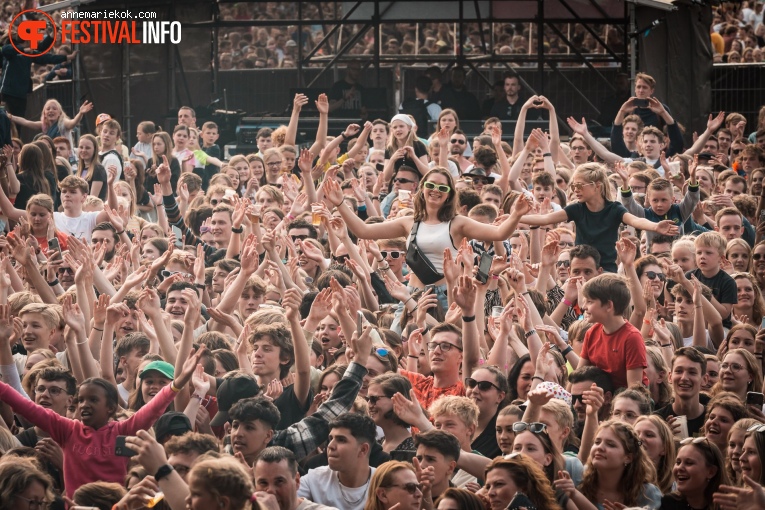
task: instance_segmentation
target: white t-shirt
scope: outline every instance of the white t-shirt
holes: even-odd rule
[[[90,245],[92,232],[97,223],[97,218],[100,213],[97,211],[83,212],[77,217],[69,217],[60,212],[54,212],[54,217],[56,228],[60,231],[86,241]]]
[[[321,504],[335,507],[340,510],[362,510],[365,505],[369,482],[375,470],[374,466],[370,468],[371,472],[367,481],[363,486],[355,488],[348,488],[341,485],[336,471],[331,470],[328,466],[322,466],[308,471],[306,475],[301,478],[297,495]]]
[[[117,175],[115,179],[115,182],[119,181],[121,177],[122,171],[122,163],[119,157],[115,153],[111,152],[104,157],[101,163],[104,168],[108,172],[109,166],[113,165],[117,167]],[[98,153],[100,157],[107,152],[111,151],[103,151]]]

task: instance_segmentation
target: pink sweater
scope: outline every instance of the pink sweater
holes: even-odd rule
[[[5,383],[0,382],[0,400],[9,405],[19,414],[48,433],[62,447],[64,454],[64,478],[67,497],[72,498],[75,490],[84,484],[97,481],[115,482],[122,486],[130,458],[115,455],[116,437],[120,435],[135,435],[136,431],[150,428],[174,398],[170,385],[166,386],[147,404],[125,421],[113,421],[97,430],[87,427],[80,422],[63,417],[53,411],[44,408],[25,398]]]

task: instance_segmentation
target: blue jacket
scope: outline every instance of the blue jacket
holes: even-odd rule
[[[700,199],[699,186],[689,186],[688,191],[680,204],[672,204],[668,212],[663,217],[658,215],[650,208],[645,208],[635,201],[634,197],[631,190],[621,191],[621,202],[628,211],[635,216],[645,218],[655,223],[665,220],[671,220],[677,225],[680,230],[678,236],[684,235],[684,225],[691,216],[693,211]],[[646,231],[649,246],[656,233],[652,231]]]

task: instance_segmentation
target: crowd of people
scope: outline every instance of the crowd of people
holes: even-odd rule
[[[258,151],[223,159],[214,122],[198,122],[193,108],[181,107],[173,133],[159,131],[150,119],[138,123],[135,146],[124,145],[120,121],[99,113],[94,132],[74,138],[76,127],[93,106],[85,101],[71,120],[54,99],[46,103],[37,121],[7,112],[3,120],[38,132],[33,142],[13,138],[0,157],[0,418],[0,509],[52,508],[144,509],[473,509],[762,508],[765,503],[765,423],[763,385],[765,258],[765,106],[754,128],[738,113],[712,112],[704,132],[688,148],[670,108],[654,96],[655,80],[642,72],[613,120],[611,139],[603,143],[589,133],[586,119],[567,118],[573,137],[561,140],[555,107],[546,97],[533,95],[509,106],[518,111],[512,146],[502,140],[502,120],[487,117],[482,134],[469,140],[454,109],[441,108],[434,133],[405,113],[326,133],[333,101],[321,94],[314,105],[321,118],[315,142],[305,149],[295,146],[305,95],[295,95],[289,124],[257,133]],[[549,119],[547,128],[524,133],[529,115]]]

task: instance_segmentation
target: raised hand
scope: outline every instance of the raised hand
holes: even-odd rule
[[[577,122],[573,117],[568,117],[567,122],[570,127],[574,133],[579,134],[583,136],[587,135],[588,131],[587,123],[583,116],[582,120],[581,118],[581,123]]]
[[[477,287],[474,283],[472,278],[467,276],[461,276],[456,287],[453,288],[453,301],[459,306],[463,313],[463,315],[472,315],[475,307],[475,299],[477,291]]]
[[[204,397],[208,392],[212,383],[208,380],[204,371],[204,367],[200,364],[196,368],[192,376],[192,384],[194,387],[194,393],[199,396],[204,398]]]
[[[308,97],[301,93],[297,93],[293,100],[293,110],[299,112],[301,111],[303,106],[305,106],[308,102]]]
[[[660,234],[674,236],[679,233],[679,229],[673,220],[664,220],[656,223],[656,232]]]
[[[327,115],[329,111],[329,102],[326,94],[320,94],[316,102],[315,103],[316,107],[320,114]]]
[[[282,299],[282,305],[286,310],[286,316],[291,321],[300,320],[300,314],[299,310],[302,302],[303,294],[298,290],[293,288],[286,291]]]

